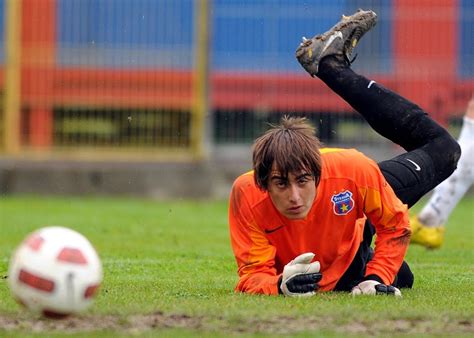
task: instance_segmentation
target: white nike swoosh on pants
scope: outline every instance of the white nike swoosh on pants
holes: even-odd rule
[[[421,168],[417,163],[410,159],[407,159],[407,161],[409,161],[411,163],[415,166],[415,170],[417,171],[421,171]]]

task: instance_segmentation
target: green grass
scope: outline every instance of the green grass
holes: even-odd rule
[[[37,336],[59,337],[64,335],[81,337],[87,335],[109,337],[133,335],[146,336],[256,336],[292,335],[337,337],[342,335],[351,336],[465,336],[474,335],[474,196],[464,198],[449,220],[446,242],[441,250],[429,251],[417,246],[410,247],[407,259],[415,275],[414,289],[403,291],[403,298],[381,297],[352,297],[348,294],[326,293],[307,299],[245,295],[232,292],[238,277],[228,235],[226,201],[155,201],[135,199],[22,197],[1,197],[0,203],[0,336],[14,337]],[[100,254],[104,267],[104,282],[94,305],[82,315],[59,321],[41,319],[23,310],[10,296],[6,281],[8,260],[15,246],[30,232],[45,225],[63,225],[79,231],[89,238]]]

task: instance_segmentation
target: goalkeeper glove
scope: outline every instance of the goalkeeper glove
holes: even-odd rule
[[[320,263],[316,261],[312,263],[311,262],[315,255],[312,253],[305,253],[298,256],[285,266],[279,282],[279,291],[286,296],[312,296],[319,287],[318,284],[322,277],[322,273],[319,273],[320,269]]]
[[[351,294],[354,295],[377,295],[375,294],[387,295],[402,296],[401,291],[397,288],[391,285],[386,285],[374,280],[366,280],[361,282],[356,286],[352,288]]]

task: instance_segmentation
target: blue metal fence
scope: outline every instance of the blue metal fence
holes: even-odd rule
[[[300,71],[292,55],[303,34],[308,37],[329,28],[342,13],[351,13],[358,8],[371,8],[378,13],[380,22],[375,33],[364,39],[358,51],[363,56],[356,66],[379,73],[386,73],[391,71],[391,20],[393,0],[335,0],[330,2],[323,0],[213,0],[211,18],[212,35],[211,46],[211,69],[276,72]],[[57,0],[58,34],[57,58],[60,64],[65,65],[108,67],[166,67],[191,68],[193,64],[192,52],[194,35],[193,0]],[[474,76],[473,56],[474,52],[474,2],[470,0],[459,0],[459,38],[458,42],[459,56],[459,74],[461,78]],[[0,62],[4,61],[5,0],[0,0]]]

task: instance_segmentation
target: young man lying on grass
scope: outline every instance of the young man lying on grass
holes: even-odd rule
[[[455,169],[460,153],[459,145],[444,129],[433,121],[421,108],[395,93],[356,73],[350,67],[351,53],[361,37],[376,24],[376,14],[371,11],[359,11],[351,16],[345,17],[326,33],[304,41],[296,51],[297,59],[307,72],[321,80],[359,112],[378,133],[403,147],[407,152],[392,159],[377,163],[356,150],[322,149],[313,129],[305,119],[287,117],[255,141],[253,152],[253,170],[236,178],[230,197],[229,216],[231,242],[238,266],[239,280],[235,290],[242,292],[273,295],[278,294],[312,296],[317,291],[349,291],[355,294],[386,294],[401,295],[400,288],[411,288],[414,280],[413,274],[404,259],[410,239],[408,208],[450,175]],[[372,236],[376,233],[375,250],[371,248]]]

